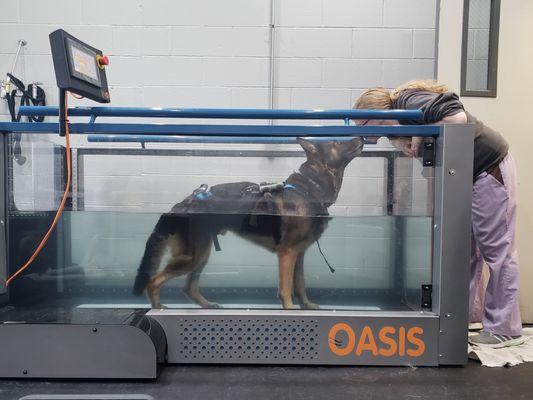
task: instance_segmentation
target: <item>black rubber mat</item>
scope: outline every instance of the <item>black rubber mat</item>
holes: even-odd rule
[[[146,395],[125,395],[101,394],[67,395],[43,395],[34,395],[24,396],[18,400],[154,400],[152,396]]]
[[[533,362],[510,368],[487,368],[471,360],[466,367],[417,368],[361,367],[309,367],[295,366],[287,367],[265,366],[167,366],[156,381],[76,381],[8,380],[0,381],[0,399],[18,400],[30,394],[72,393],[77,395],[94,393],[127,394],[136,393],[150,396],[155,400],[203,400],[214,399],[221,400],[250,399],[259,400],[268,399],[285,400],[312,399],[359,400],[366,399],[393,400],[413,399],[434,400],[481,400],[530,399],[533,392]],[[77,400],[81,398],[70,397]]]

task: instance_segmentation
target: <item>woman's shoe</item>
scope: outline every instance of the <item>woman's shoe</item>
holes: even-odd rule
[[[487,347],[496,349],[500,348],[516,346],[523,344],[527,341],[527,337],[523,336],[524,335],[517,336],[499,335],[484,331],[481,331],[479,334],[469,337],[470,344],[477,346],[483,347]]]

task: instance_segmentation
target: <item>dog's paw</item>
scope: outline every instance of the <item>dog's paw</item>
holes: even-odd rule
[[[301,309],[313,310],[317,310],[320,309],[319,305],[315,303],[309,302],[305,303],[300,305]]]
[[[297,307],[293,304],[291,303],[289,304],[284,304],[282,305],[283,309],[287,310],[291,310],[296,308]]]
[[[219,304],[214,302],[210,302],[203,305],[202,308],[211,309],[219,309],[224,308]]]

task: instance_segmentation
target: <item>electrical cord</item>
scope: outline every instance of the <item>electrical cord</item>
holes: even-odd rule
[[[68,119],[68,111],[67,100],[68,96],[65,96],[65,112],[66,116],[65,123],[65,144],[66,160],[67,180],[64,192],[59,206],[53,221],[51,225],[36,249],[25,264],[21,266],[18,270],[9,277],[6,282],[7,287],[10,283],[25,270],[29,267],[39,254],[47,242],[50,236],[57,224],[63,212],[69,193],[71,181],[71,159],[69,130]]]

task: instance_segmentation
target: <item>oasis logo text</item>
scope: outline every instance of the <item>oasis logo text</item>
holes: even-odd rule
[[[351,355],[360,356],[364,353],[383,357],[402,356],[419,357],[424,354],[426,347],[424,342],[421,338],[424,332],[423,328],[417,326],[409,327],[400,327],[384,326],[378,331],[374,331],[370,326],[364,326],[359,333],[346,323],[337,323],[330,330],[328,336],[329,349],[336,355],[341,357]]]

